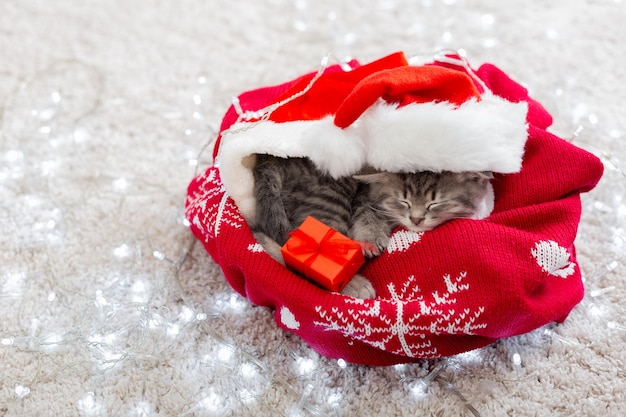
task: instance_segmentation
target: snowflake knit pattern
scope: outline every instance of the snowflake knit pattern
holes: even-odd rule
[[[273,308],[278,326],[299,336],[320,354],[354,363],[374,365],[388,365],[456,354],[488,345],[499,339],[525,333],[551,322],[564,320],[583,296],[583,285],[573,245],[581,215],[580,193],[590,191],[601,178],[603,167],[597,157],[546,131],[553,119],[540,104],[530,98],[526,90],[493,65],[485,64],[471,74],[476,80],[478,89],[485,89],[511,103],[528,103],[526,119],[528,136],[525,145],[521,170],[515,173],[497,174],[492,182],[495,196],[493,211],[483,220],[457,219],[428,232],[415,233],[399,228],[393,231],[388,249],[380,256],[367,262],[360,272],[372,282],[377,294],[375,299],[360,300],[327,291],[294,274],[269,257],[255,240],[243,216],[221,181],[219,164],[212,166],[191,181],[186,202],[186,213],[191,230],[222,269],[225,277],[236,291],[256,304]],[[351,90],[348,82],[333,90],[332,84],[342,73],[340,66],[330,66],[321,74],[308,74],[288,83],[247,92],[239,96],[237,105],[249,109],[259,109],[281,101],[294,88],[302,90],[316,75],[321,89],[309,91],[275,112],[273,117],[288,120],[323,117],[328,108],[312,116],[310,106],[316,107],[331,90],[335,109]],[[231,106],[222,123],[222,134],[237,120],[237,106]],[[367,72],[367,68],[352,60],[351,67]],[[443,63],[433,63],[460,71],[468,70]],[[213,152],[218,155],[222,135]],[[370,73],[381,70],[373,66]]]

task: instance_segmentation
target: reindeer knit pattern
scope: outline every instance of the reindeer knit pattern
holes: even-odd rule
[[[270,258],[255,240],[244,218],[222,184],[219,166],[212,166],[191,181],[185,207],[191,230],[222,269],[230,285],[253,303],[273,308],[278,326],[299,336],[320,354],[354,363],[388,365],[457,354],[487,345],[501,338],[522,334],[554,321],[562,321],[582,298],[584,289],[573,245],[581,215],[580,193],[591,190],[601,178],[603,166],[595,156],[546,131],[552,118],[541,105],[530,98],[526,90],[493,65],[485,64],[475,72],[483,86],[507,101],[528,103],[528,137],[524,150],[522,168],[518,173],[496,174],[492,182],[495,196],[493,212],[483,220],[457,219],[428,232],[417,233],[398,228],[393,231],[388,248],[382,255],[367,262],[360,272],[370,280],[376,290],[376,298],[360,300],[323,290],[291,272]],[[251,91],[240,95],[238,105],[246,109],[264,107],[284,98],[284,93],[298,83],[305,84],[313,75],[278,86]],[[301,101],[315,102],[305,94],[280,109],[280,118],[296,121]],[[236,109],[232,106],[224,119],[222,132],[236,120]],[[319,78],[320,82],[340,69],[333,65]]]

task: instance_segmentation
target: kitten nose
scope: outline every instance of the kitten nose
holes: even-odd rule
[[[415,217],[411,216],[410,219],[410,220],[414,225],[419,226],[424,220],[424,218],[422,217]]]

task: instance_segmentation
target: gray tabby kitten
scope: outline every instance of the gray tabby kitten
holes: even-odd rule
[[[258,153],[253,171],[256,203],[256,220],[252,228],[259,242],[273,258],[283,263],[279,248],[286,242],[289,233],[297,228],[309,215],[353,239],[360,242],[367,257],[377,256],[387,247],[392,229],[400,225],[417,232],[430,230],[451,219],[472,217],[476,214],[480,203],[486,195],[491,174],[479,172],[454,173],[450,172],[435,173],[426,171],[415,173],[374,172],[367,170],[357,175],[335,179],[317,169],[309,158],[284,158]],[[356,275],[342,293],[360,298],[372,298],[375,294],[374,289],[366,278]]]

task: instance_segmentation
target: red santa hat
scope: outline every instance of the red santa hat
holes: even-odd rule
[[[480,94],[470,77],[465,73],[443,67],[433,66],[404,66],[377,72],[370,75],[357,84],[353,91],[347,96],[338,109],[334,119],[335,125],[341,128],[346,128],[358,119],[364,111],[381,98],[390,103],[397,103],[401,106],[410,104],[434,102],[447,102],[455,106],[459,106],[470,100],[480,100]]]
[[[244,117],[222,132],[217,162],[225,188],[249,223],[254,224],[255,200],[253,194],[252,155],[262,153],[285,157],[308,157],[322,170],[335,177],[354,174],[366,164],[378,169],[392,172],[439,171],[487,171],[510,173],[519,171],[527,137],[526,117],[528,109],[526,101],[514,103],[494,95],[487,89],[480,93],[474,81],[464,69],[454,69],[435,64],[411,66],[396,55],[388,57],[390,68],[385,68],[385,59],[358,68],[352,72],[311,75],[306,87],[301,83],[280,95],[274,103],[261,111],[249,113],[257,118]],[[316,107],[313,113],[310,108],[313,103]]]

